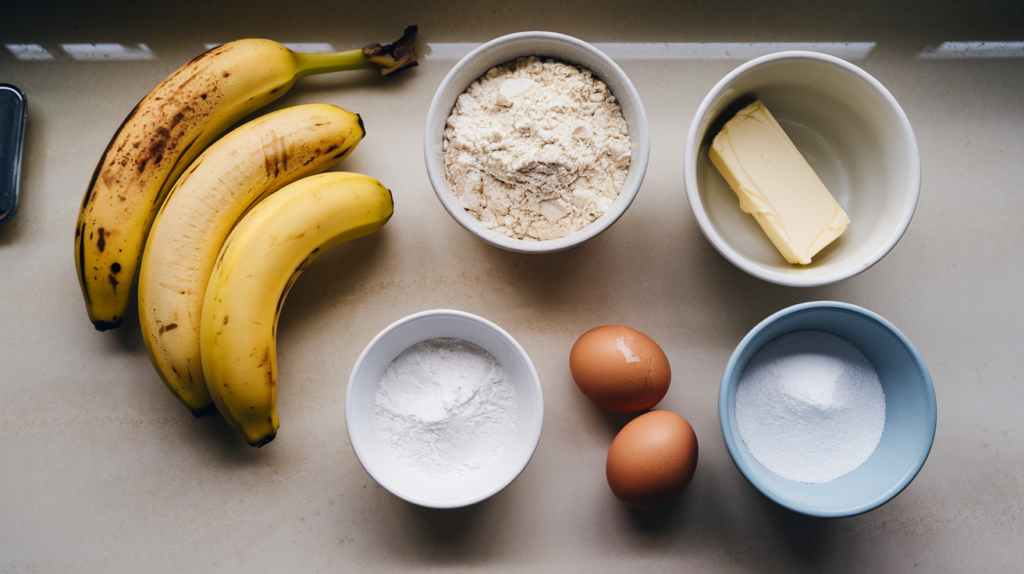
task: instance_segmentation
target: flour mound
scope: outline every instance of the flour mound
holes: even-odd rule
[[[513,435],[517,413],[517,400],[515,389],[502,365],[489,352],[474,344],[460,339],[438,338],[417,343],[396,357],[383,373],[375,398],[375,419],[383,442],[396,459],[415,473],[437,479],[450,479],[474,473],[486,467],[506,449]]]
[[[627,175],[630,161],[630,148],[627,126],[618,104],[606,85],[588,70],[550,59],[524,57],[489,70],[459,97],[446,126],[443,150],[447,182],[464,207],[492,231],[509,237],[526,240],[547,240],[563,237],[584,228],[606,212],[618,196]]]

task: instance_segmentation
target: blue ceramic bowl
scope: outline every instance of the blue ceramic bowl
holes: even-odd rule
[[[719,412],[723,435],[731,456],[741,472],[758,490],[782,506],[804,514],[823,517],[845,517],[867,512],[891,500],[911,482],[924,464],[934,440],[937,414],[934,388],[926,365],[912,343],[894,326],[879,315],[855,305],[826,301],[794,305],[770,316],[749,332],[733,353],[723,376],[719,399]],[[802,330],[817,330],[837,335],[859,348],[876,369],[885,395],[886,411],[885,426],[878,446],[865,463],[847,475],[826,483],[812,484],[796,482],[774,474],[753,457],[740,437],[735,414],[735,401],[737,384],[749,360],[763,347],[780,336]]]

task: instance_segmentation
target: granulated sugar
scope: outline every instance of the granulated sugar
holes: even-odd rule
[[[460,339],[438,338],[421,342],[404,351],[385,370],[376,393],[375,414],[377,426],[384,443],[399,461],[416,473],[433,478],[450,479],[480,470],[493,461],[507,447],[513,433],[517,412],[516,392],[502,366],[489,352],[474,344]]]
[[[752,357],[741,376],[736,391],[736,418],[741,437],[752,455],[769,470],[787,479],[807,483],[824,483],[848,474],[866,461],[878,445],[885,423],[885,399],[879,379],[872,365],[859,349],[840,337],[819,331],[799,331],[782,336],[765,346]]]

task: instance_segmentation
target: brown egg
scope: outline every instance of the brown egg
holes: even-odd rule
[[[678,497],[691,481],[696,468],[698,456],[698,445],[696,436],[690,424],[682,417],[669,411],[658,410],[640,415],[625,426],[614,439],[609,451],[606,464],[607,480],[614,495],[631,508],[648,509],[663,506]]]
[[[671,379],[671,373],[667,357],[660,347],[646,335],[628,327],[612,325],[593,328],[580,336],[571,349],[569,363],[572,377],[584,395],[601,407],[621,413],[639,412],[653,407],[666,395]]]

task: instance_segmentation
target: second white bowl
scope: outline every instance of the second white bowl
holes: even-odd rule
[[[724,77],[705,98],[690,126],[685,151],[685,181],[689,202],[704,235],[724,257],[743,270],[766,281],[789,286],[820,286],[848,278],[870,267],[888,253],[907,229],[917,204],[921,181],[920,156],[914,133],[902,108],[882,84],[859,68],[839,58],[812,52],[781,52],[751,60]],[[709,145],[724,123],[747,104],[759,99],[765,104],[852,221],[844,234],[814,257],[812,264],[801,266],[788,264],[753,218],[740,210],[735,194],[708,158]]]

